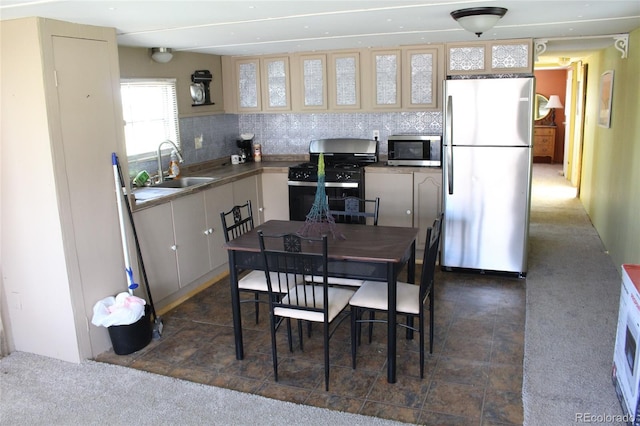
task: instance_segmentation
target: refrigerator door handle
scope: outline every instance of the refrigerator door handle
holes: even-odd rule
[[[447,145],[447,152],[448,150],[446,161],[447,161],[448,191],[449,194],[453,194],[453,144],[452,146],[453,139],[452,135],[453,129],[453,109],[452,104],[453,102],[451,94],[447,98],[445,118],[445,142]]]

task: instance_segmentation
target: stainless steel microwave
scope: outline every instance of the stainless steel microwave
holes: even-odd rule
[[[442,137],[439,135],[404,134],[406,135],[393,135],[388,138],[388,157],[387,164],[391,166],[418,166],[441,167],[442,163]]]

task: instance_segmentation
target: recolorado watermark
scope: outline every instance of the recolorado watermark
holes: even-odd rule
[[[629,423],[633,421],[632,415],[626,414],[625,415],[619,414],[604,414],[582,413],[575,413],[575,423],[622,423]]]

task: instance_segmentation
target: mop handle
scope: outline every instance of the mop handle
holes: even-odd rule
[[[122,190],[119,181],[119,175],[117,165],[118,165],[118,161],[116,153],[112,153],[112,163],[114,175],[115,186],[117,203],[122,245],[125,267],[125,271],[127,275],[128,283],[129,283],[128,288],[130,295],[133,295],[133,290],[138,287],[133,278],[133,272],[131,268],[124,219],[122,201]]]

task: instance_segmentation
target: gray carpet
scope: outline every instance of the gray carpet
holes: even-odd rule
[[[75,364],[21,352],[15,352],[0,361],[0,422],[3,426],[14,425],[217,425],[292,425],[296,424],[315,425],[395,425],[401,424],[386,420],[273,400],[262,397],[166,377],[124,367],[90,361]]]
[[[620,265],[614,265],[568,181],[561,176],[559,166],[536,165],[534,169],[534,190],[532,202],[530,265],[526,283],[527,289],[523,397],[525,424],[530,426],[545,425],[570,425],[576,423],[576,416],[585,413],[602,416],[623,414],[611,381],[611,375],[621,282]]]

